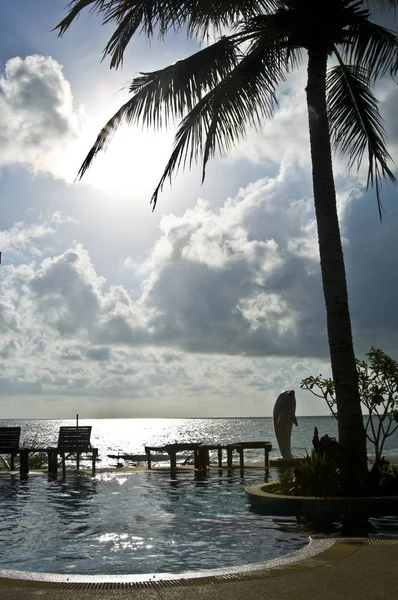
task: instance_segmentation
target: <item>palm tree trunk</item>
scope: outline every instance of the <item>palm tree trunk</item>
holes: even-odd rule
[[[339,442],[343,448],[345,471],[342,475],[346,489],[353,491],[366,487],[367,473],[366,438],[362,415],[352,337],[345,270],[338,218],[332,164],[331,147],[326,105],[326,83],[327,53],[325,49],[316,48],[308,50],[308,78],[306,91],[308,108],[314,197],[317,224],[323,287],[327,316],[327,327],[332,369],[337,405]]]

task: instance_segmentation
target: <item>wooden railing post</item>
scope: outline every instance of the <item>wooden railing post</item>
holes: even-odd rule
[[[20,450],[20,475],[27,475],[29,472],[29,449],[25,448],[21,449]]]
[[[168,453],[169,453],[170,461],[170,467],[171,471],[175,472],[176,470],[176,452],[175,448],[169,448]]]
[[[232,445],[228,444],[227,447],[227,468],[230,469],[232,468]]]
[[[269,450],[267,446],[265,446],[264,449],[264,456],[265,466],[265,470],[268,470],[270,465],[269,460]]]
[[[244,470],[244,450],[242,445],[238,446],[238,447],[240,462],[240,467],[241,471]]]
[[[47,451],[48,463],[48,474],[50,474],[57,475],[58,465],[57,457],[57,453],[56,450],[52,449],[48,449]]]
[[[219,445],[217,450],[218,454],[218,463],[219,469],[222,469],[222,447],[220,446]]]

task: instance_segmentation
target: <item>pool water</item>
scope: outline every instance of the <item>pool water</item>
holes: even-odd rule
[[[85,475],[67,474],[65,479],[49,479],[44,475],[31,475],[25,480],[5,474],[0,475],[0,569],[7,569],[53,573],[98,574],[178,573],[234,566],[265,561],[287,554],[307,544],[308,536],[292,522],[256,514],[251,510],[245,498],[244,487],[262,481],[260,472],[248,473],[242,479],[237,473],[229,476],[216,473],[204,480],[195,481],[192,472],[178,473],[177,479],[170,479],[170,473],[134,473],[112,472],[100,474],[94,479]]]

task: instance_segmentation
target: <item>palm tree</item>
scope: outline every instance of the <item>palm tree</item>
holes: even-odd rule
[[[378,10],[395,10],[398,0],[190,0],[180,3],[168,0],[71,0],[67,17],[58,25],[59,35],[63,34],[84,8],[89,7],[102,16],[104,23],[116,23],[116,28],[104,50],[104,57],[110,57],[111,67],[119,67],[130,38],[139,30],[150,37],[155,35],[165,36],[169,30],[186,29],[189,35],[206,40],[209,32],[216,30],[220,36],[217,41],[189,57],[163,69],[150,73],[143,73],[131,81],[131,96],[102,129],[79,171],[79,177],[83,176],[98,152],[105,148],[112,134],[123,122],[144,124],[158,128],[175,119],[180,120],[172,153],[151,200],[154,209],[163,185],[181,166],[189,166],[200,157],[203,161],[203,179],[207,162],[217,151],[226,152],[244,135],[250,125],[260,126],[263,119],[272,117],[276,102],[276,89],[290,71],[307,60],[307,98],[315,210],[318,230],[322,278],[327,316],[327,328],[337,405],[339,440],[346,454],[346,471],[343,475],[347,490],[366,486],[367,469],[366,444],[353,346],[343,254],[337,213],[331,147],[348,157],[349,166],[359,168],[366,152],[368,167],[368,184],[375,188],[380,218],[382,214],[381,189],[383,179],[397,180],[387,163],[390,158],[386,146],[386,137],[373,86],[379,77],[397,74],[398,41],[396,33],[375,23],[371,16]]]

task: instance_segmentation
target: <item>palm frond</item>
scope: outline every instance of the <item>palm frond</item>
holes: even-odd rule
[[[78,178],[81,178],[90,166],[98,152],[105,149],[113,134],[123,122],[130,123],[137,123],[141,120],[143,124],[148,126],[152,125],[159,129],[163,125],[168,125],[170,119],[181,118],[190,111],[208,90],[214,87],[237,65],[238,61],[234,42],[225,37],[214,44],[175,64],[151,73],[144,73],[134,79],[130,87],[130,91],[133,95],[113,116],[102,129],[79,170]]]
[[[216,150],[223,153],[231,149],[235,142],[245,136],[248,126],[252,125],[257,126],[263,117],[271,118],[276,101],[275,92],[277,84],[285,78],[286,68],[286,53],[276,46],[264,48],[259,46],[247,53],[233,71],[203,97],[183,120],[176,135],[173,151],[151,199],[154,210],[156,206],[157,199],[166,179],[172,177],[173,173],[179,169],[181,165],[186,166],[198,161],[199,157],[203,157],[202,181],[204,180],[206,165],[210,157],[214,155]]]
[[[343,60],[347,61],[352,65],[361,69],[365,69],[373,80],[384,75],[389,71],[392,75],[396,74],[398,67],[398,38],[397,33],[374,23],[367,19],[349,28],[347,36],[347,41],[342,45],[341,52]]]
[[[85,8],[91,7],[91,11],[102,16],[103,24],[115,23],[116,27],[104,50],[104,56],[111,55],[111,67],[117,67],[121,65],[125,50],[133,35],[139,30],[145,33],[148,37],[152,37],[156,31],[162,38],[170,29],[177,30],[186,27],[189,37],[207,35],[210,29],[219,32],[226,28],[234,27],[242,20],[263,12],[271,12],[280,6],[280,0],[219,0],[215,2],[206,2],[199,0],[186,0],[180,3],[173,0],[72,0],[68,6],[69,14],[55,27],[61,37]]]
[[[356,165],[359,170],[365,151],[367,150],[369,162],[367,184],[375,188],[380,220],[382,216],[382,205],[380,195],[383,179],[388,178],[396,184],[396,177],[387,164],[391,159],[386,147],[386,135],[383,125],[383,121],[378,109],[378,102],[374,95],[368,72],[343,63],[340,56],[336,52],[340,64],[329,70],[327,78],[327,91],[328,113],[332,142],[335,148],[339,150],[342,155],[347,155],[349,159],[349,167]]]
[[[207,2],[198,0],[194,0],[190,2],[186,2],[186,23],[190,36],[206,36],[212,28],[217,34],[228,28],[234,28],[241,22],[253,17],[257,14],[274,12],[281,4],[280,0],[243,0],[239,1],[227,0],[218,0],[214,2]]]
[[[363,4],[368,7],[372,10],[378,11],[382,11],[391,10],[391,9],[396,10],[398,6],[398,0],[363,0]]]
[[[238,64],[237,49],[233,40],[227,37],[223,37],[217,42],[190,56],[164,69],[150,73],[144,73],[134,79],[130,87],[130,92],[141,95],[143,101],[142,118],[145,125],[161,126],[160,118],[164,116],[166,125],[169,118],[180,118],[192,109],[195,104],[209,89],[213,88],[233,70]]]
[[[133,36],[142,24],[144,18],[142,7],[134,7],[126,13],[120,21],[116,29],[107,43],[103,52],[103,61],[107,55],[111,55],[110,68],[117,68],[122,65],[125,51],[128,44]]]
[[[280,0],[277,12],[270,14],[259,14],[252,17],[241,23],[237,32],[228,36],[237,43],[249,43],[253,48],[257,46],[269,46],[276,43],[280,49],[286,48],[286,64],[291,70],[299,67],[302,61],[303,49],[291,43],[290,37],[292,26],[292,18],[291,13],[282,5],[290,3]]]
[[[95,12],[101,12],[104,8],[104,6],[107,0],[72,0],[68,5],[67,9],[69,10],[67,16],[59,23],[58,23],[54,29],[58,31],[58,35],[62,36],[70,26],[74,20],[78,17],[83,10],[91,5],[92,11]]]

